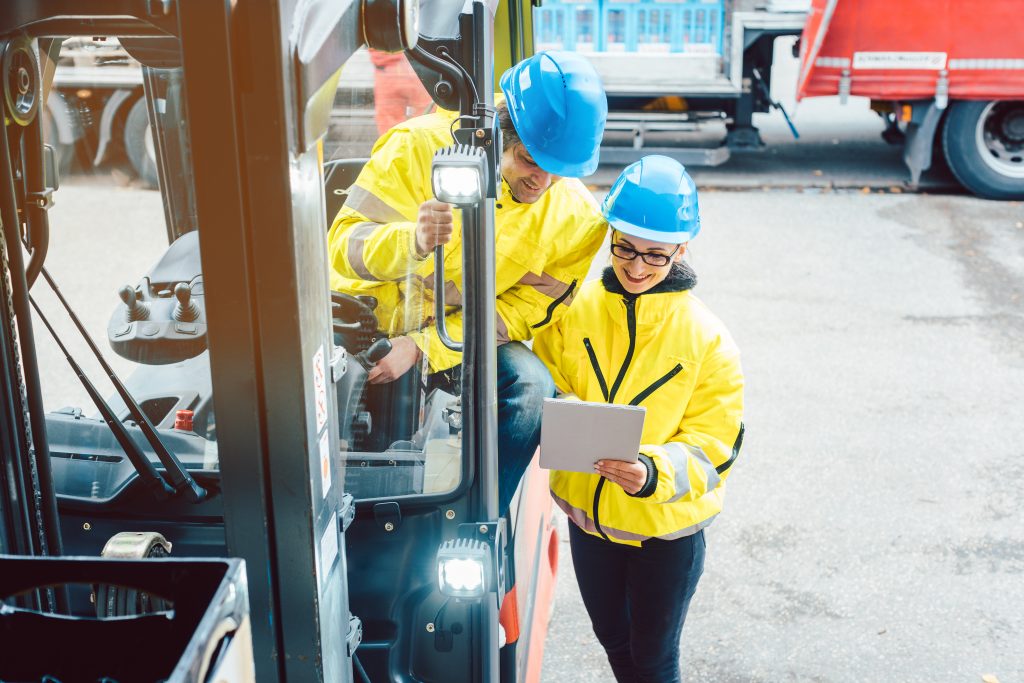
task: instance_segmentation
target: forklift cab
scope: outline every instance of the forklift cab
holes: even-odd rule
[[[495,73],[530,53],[530,4],[402,0],[352,3],[177,0],[97,0],[86,8],[60,0],[14,0],[0,9],[5,133],[0,165],[0,217],[9,258],[12,305],[2,323],[15,325],[24,372],[26,434],[20,456],[38,493],[19,498],[23,536],[0,534],[0,553],[100,557],[237,557],[246,560],[256,680],[537,681],[558,551],[544,475],[532,465],[509,512],[497,509],[494,289],[494,195],[501,142],[492,114]],[[462,113],[452,139],[484,154],[487,194],[464,206],[463,374],[438,388],[416,369],[382,391],[367,392],[366,373],[388,348],[371,298],[329,292],[325,232],[377,136],[375,104],[388,94],[366,46],[396,56],[407,86],[421,88],[436,106]],[[159,192],[118,185],[117,176],[58,179],[53,154],[46,149],[45,106],[64,40],[78,36],[116,45],[141,76]],[[127,585],[79,585],[42,608],[86,619],[124,617],[165,608],[158,595]]]

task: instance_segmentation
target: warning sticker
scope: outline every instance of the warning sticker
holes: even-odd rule
[[[330,515],[328,524],[319,541],[321,566],[320,567],[320,584],[324,582],[338,555],[338,530],[337,526],[336,515]]]
[[[326,424],[328,411],[327,406],[327,386],[324,347],[321,345],[317,352],[313,355],[313,373],[315,408],[316,418],[316,432],[319,433]]]
[[[329,451],[329,431],[325,430],[322,435],[319,442],[319,458],[320,462],[321,490],[323,498],[326,498],[332,484]]]
[[[853,68],[865,70],[877,69],[912,70],[941,70],[946,68],[947,53],[943,52],[855,52],[853,56]]]

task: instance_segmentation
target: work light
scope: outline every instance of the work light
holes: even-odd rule
[[[434,195],[438,200],[462,207],[474,206],[483,199],[487,185],[486,179],[487,158],[483,148],[457,144],[437,151],[432,162],[432,184]]]
[[[492,572],[491,549],[484,541],[465,539],[449,539],[439,547],[437,555],[438,576],[440,591],[445,595],[458,598],[480,598],[490,591],[493,582],[491,576]]]
[[[368,47],[385,52],[398,52],[412,49],[417,45],[419,33],[420,0],[361,0],[362,19],[361,24]]]

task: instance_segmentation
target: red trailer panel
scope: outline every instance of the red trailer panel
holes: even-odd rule
[[[801,68],[797,97],[848,94],[883,100],[915,100],[919,99],[986,100],[1024,99],[1024,1],[1010,0],[813,0],[801,42]]]

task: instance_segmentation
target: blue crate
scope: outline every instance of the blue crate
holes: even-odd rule
[[[634,2],[619,0],[596,0],[585,2],[572,2],[568,0],[545,0],[542,6],[534,10],[534,38],[537,49],[555,49],[608,52],[682,52],[700,50],[721,54],[724,25],[724,0],[638,0]]]

